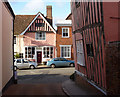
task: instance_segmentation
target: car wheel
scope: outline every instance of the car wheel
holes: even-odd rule
[[[17,69],[16,65],[14,68],[15,72]]]
[[[55,68],[55,64],[51,64],[51,68]]]
[[[70,67],[74,67],[74,63],[70,63]]]
[[[29,67],[32,69],[36,68],[32,65]]]

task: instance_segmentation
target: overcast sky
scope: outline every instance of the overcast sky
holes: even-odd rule
[[[9,0],[11,6],[16,16],[17,15],[34,15],[38,13],[39,12],[43,13],[46,17],[46,6],[48,5],[52,5],[52,11],[53,21],[53,25],[55,28],[56,30],[55,24],[57,21],[58,20],[63,20],[68,16],[71,11],[70,8],[71,10],[70,6],[70,2],[68,2],[68,0],[67,1],[67,2],[59,0],[56,0],[56,3],[55,1],[51,2],[51,0],[15,0],[17,1],[13,0]]]

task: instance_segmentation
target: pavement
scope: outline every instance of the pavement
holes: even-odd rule
[[[67,97],[67,96],[63,91],[61,85],[62,84],[13,84],[15,85],[11,85],[3,94],[2,97],[8,97],[6,96],[10,97],[8,96],[12,97],[16,97],[19,96],[20,97],[27,96],[30,97],[28,96],[32,97],[30,96],[34,97],[39,96],[37,97],[42,96],[42,97],[45,96],[63,96]]]
[[[105,95],[93,86],[88,83],[83,82],[81,81],[78,86],[74,81],[70,80],[68,80],[63,83],[62,84],[62,88],[64,92],[64,94],[65,92],[67,96],[68,95],[70,97],[78,96],[81,97],[84,95],[85,96],[86,95],[88,97],[93,97],[94,94],[94,96],[97,95],[102,96],[100,95],[104,96]]]

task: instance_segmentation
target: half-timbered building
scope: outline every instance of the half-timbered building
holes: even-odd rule
[[[73,33],[74,41],[73,39],[74,49],[75,66],[76,70],[76,82],[78,83],[80,82],[80,78],[82,77],[86,78],[89,83],[93,85],[98,89],[105,94],[119,94],[119,85],[120,80],[119,75],[119,57],[118,57],[120,53],[118,50],[120,42],[119,33],[118,28],[119,30],[119,21],[120,23],[119,10],[120,2],[100,2],[100,0],[91,0],[95,2],[82,2],[82,0],[73,0],[76,2],[71,2],[72,16],[72,25]]]
[[[42,13],[38,12],[37,15],[16,15],[14,26],[15,26],[14,41],[14,51],[15,53],[19,53],[20,57],[23,58],[29,59],[33,59],[37,62],[40,63],[45,62],[50,59],[55,57],[56,37],[56,32],[52,25],[52,6],[47,6],[47,16],[45,17]]]

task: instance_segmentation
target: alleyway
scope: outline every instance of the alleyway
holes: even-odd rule
[[[30,70],[32,69],[23,70],[19,70],[17,71],[18,77],[18,84],[10,86],[6,92],[5,91],[4,95],[64,95],[65,97],[67,96],[64,92],[62,87],[62,83],[68,80],[69,80],[69,76],[74,72],[75,68],[73,67],[68,67],[64,68],[53,68],[55,69],[49,68],[41,68]]]

